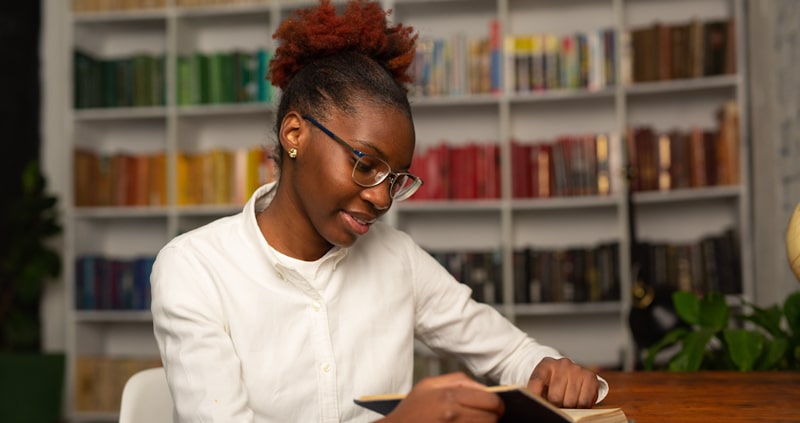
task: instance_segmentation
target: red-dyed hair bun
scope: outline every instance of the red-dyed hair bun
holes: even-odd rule
[[[336,9],[329,0],[321,0],[317,7],[299,10],[281,24],[273,35],[273,39],[281,41],[269,65],[269,78],[274,86],[285,89],[291,79],[306,65],[321,58],[344,52],[357,52],[370,57],[386,69],[400,85],[412,81],[406,72],[414,57],[417,35],[412,33],[414,28],[400,24],[389,26],[387,16],[392,11],[384,11],[378,2],[361,0],[352,0],[347,3],[344,15],[337,16]]]

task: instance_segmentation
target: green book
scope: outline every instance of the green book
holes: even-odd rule
[[[236,74],[235,70],[234,57],[232,53],[224,52],[223,53],[219,53],[221,62],[221,78],[220,82],[222,88],[221,95],[222,93],[221,102],[227,104],[236,102]]]
[[[240,85],[239,89],[240,95],[240,101],[245,102],[253,102],[257,100],[257,92],[258,88],[256,75],[257,67],[255,52],[242,53],[240,64]]]
[[[190,61],[191,65],[192,82],[191,95],[191,100],[190,104],[209,104],[208,60],[208,58],[203,52],[196,52],[191,55]]]
[[[118,89],[118,100],[117,105],[120,107],[128,107],[133,106],[134,102],[133,98],[134,86],[134,71],[133,58],[128,57],[119,60],[118,65],[117,83]]]
[[[102,107],[116,107],[117,105],[119,91],[117,85],[116,70],[117,66],[117,60],[109,59],[101,62],[103,87],[102,94]]]
[[[192,104],[192,89],[194,84],[192,78],[192,65],[190,57],[181,56],[176,59],[176,65],[177,73],[176,77],[177,81],[176,88],[176,104],[179,105],[184,106]]]
[[[223,102],[224,95],[223,82],[223,54],[218,52],[209,54],[208,59],[208,90],[209,94],[208,99],[208,103],[215,104],[219,104]]]
[[[267,78],[269,62],[272,56],[271,52],[261,49],[256,52],[256,74],[255,76],[257,84],[257,90],[256,99],[260,102],[266,102],[268,103],[272,101],[272,87],[271,83]]]

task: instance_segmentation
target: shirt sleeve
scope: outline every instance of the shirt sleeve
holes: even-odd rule
[[[248,407],[247,393],[241,381],[240,363],[229,336],[225,317],[212,281],[206,273],[202,272],[203,264],[174,246],[166,246],[158,255],[151,274],[152,306],[154,332],[167,376],[179,421],[226,422],[253,422],[253,412]]]
[[[539,343],[512,323],[491,306],[473,301],[469,287],[459,282],[429,254],[416,245],[413,252],[416,311],[416,335],[419,340],[435,351],[447,352],[460,358],[470,371],[477,375],[486,376],[500,384],[507,385],[526,385],[535,367],[544,357],[562,358],[561,354],[553,348]],[[605,380],[599,378],[598,402],[604,398],[609,390]]]

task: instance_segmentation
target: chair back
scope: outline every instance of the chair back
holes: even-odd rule
[[[165,372],[162,366],[139,371],[129,378],[124,386],[122,394],[119,423],[173,423],[173,401],[168,386]]]
[[[794,274],[800,283],[800,203],[798,203],[790,219],[786,232],[786,251],[790,266]]]

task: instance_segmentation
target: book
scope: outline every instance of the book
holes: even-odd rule
[[[559,408],[551,404],[543,398],[528,391],[525,387],[516,385],[504,385],[500,386],[486,387],[487,391],[497,393],[505,404],[505,413],[498,421],[502,423],[527,422],[554,423],[628,423],[627,417],[620,408],[607,408],[575,409]],[[391,412],[405,396],[404,394],[384,394],[359,397],[353,401],[358,405],[381,414],[385,415]]]

